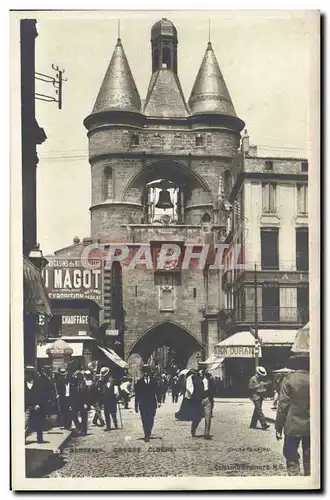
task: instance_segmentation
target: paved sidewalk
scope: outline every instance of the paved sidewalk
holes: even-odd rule
[[[40,472],[46,467],[51,467],[51,461],[56,458],[65,446],[70,438],[71,438],[72,432],[62,428],[55,426],[43,431],[43,436],[44,442],[39,444],[36,438],[36,433],[33,433],[26,437],[25,444],[26,477],[37,477]]]

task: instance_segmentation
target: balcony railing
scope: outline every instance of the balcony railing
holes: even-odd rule
[[[307,323],[309,319],[309,312],[308,308],[292,307],[265,307],[257,307],[258,321],[261,324],[292,324],[303,325]],[[243,323],[254,324],[255,320],[255,308],[251,307],[251,308],[232,309],[223,309],[221,314],[223,326],[226,328],[238,323]]]

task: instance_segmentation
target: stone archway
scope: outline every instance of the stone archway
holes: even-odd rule
[[[167,160],[155,161],[147,165],[136,173],[129,181],[124,190],[121,197],[122,201],[127,201],[138,192],[142,195],[143,189],[146,183],[162,178],[180,184],[186,185],[193,189],[200,189],[200,191],[205,193],[205,201],[210,203],[212,199],[212,190],[203,177],[183,163],[170,159]]]
[[[141,358],[141,362],[148,362],[152,354],[159,348],[165,346],[170,348],[172,352],[174,351],[177,356],[177,366],[181,369],[186,367],[190,359],[194,357],[196,353],[202,351],[202,343],[184,327],[174,322],[168,320],[152,326],[142,334],[132,346],[129,351],[127,360],[129,364],[131,359],[136,359],[137,354]]]

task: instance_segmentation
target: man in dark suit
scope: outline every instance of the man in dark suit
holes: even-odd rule
[[[310,451],[311,446],[310,437],[310,389],[309,356],[297,355],[289,359],[288,366],[294,370],[293,372],[288,374],[283,381],[281,388],[275,424],[276,438],[281,440],[283,429],[285,434],[284,441],[283,452],[286,462],[288,475],[301,475],[299,449],[301,443],[303,459],[304,476],[310,475]]]
[[[64,368],[60,368],[58,373],[58,377],[56,383],[56,392],[59,404],[60,415],[62,424],[65,429],[71,430],[72,420],[74,420],[77,431],[80,426],[75,413],[72,408],[76,408],[76,383],[73,377],[69,377],[67,370]]]
[[[103,367],[100,372],[102,377],[100,392],[101,396],[101,401],[104,407],[104,414],[106,425],[105,431],[111,431],[111,417],[114,424],[115,429],[118,429],[117,412],[117,403],[119,395],[119,391],[118,387],[115,383],[114,378],[110,375],[110,371],[108,367]]]
[[[26,418],[25,433],[27,435],[36,430],[38,443],[43,443],[44,405],[45,402],[44,397],[45,396],[42,383],[38,374],[33,366],[27,366],[25,369],[25,414]]]
[[[171,383],[172,403],[177,403],[180,389],[180,384],[178,376],[174,375],[172,378]]]
[[[150,374],[150,365],[143,365],[143,377],[139,379],[135,386],[135,411],[136,413],[140,412],[144,433],[144,438],[147,443],[150,439],[157,407],[161,407],[161,396],[159,387],[155,379]]]

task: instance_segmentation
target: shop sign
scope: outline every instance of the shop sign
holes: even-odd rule
[[[87,315],[63,315],[62,318],[62,324],[68,324],[73,325],[77,324],[88,325],[89,323],[89,316]]]
[[[102,271],[101,260],[97,261],[98,267],[95,263],[93,269],[86,269],[81,260],[73,259],[54,259],[48,258],[49,263],[43,272],[44,282],[50,299],[89,299],[94,301],[101,305],[102,303]]]
[[[119,332],[119,330],[117,329],[108,329],[105,331],[105,335],[108,336],[118,336]]]
[[[253,346],[216,346],[215,349],[215,354],[220,357],[231,358],[250,358],[255,356],[255,347]],[[259,347],[259,357],[261,357],[261,350]]]

